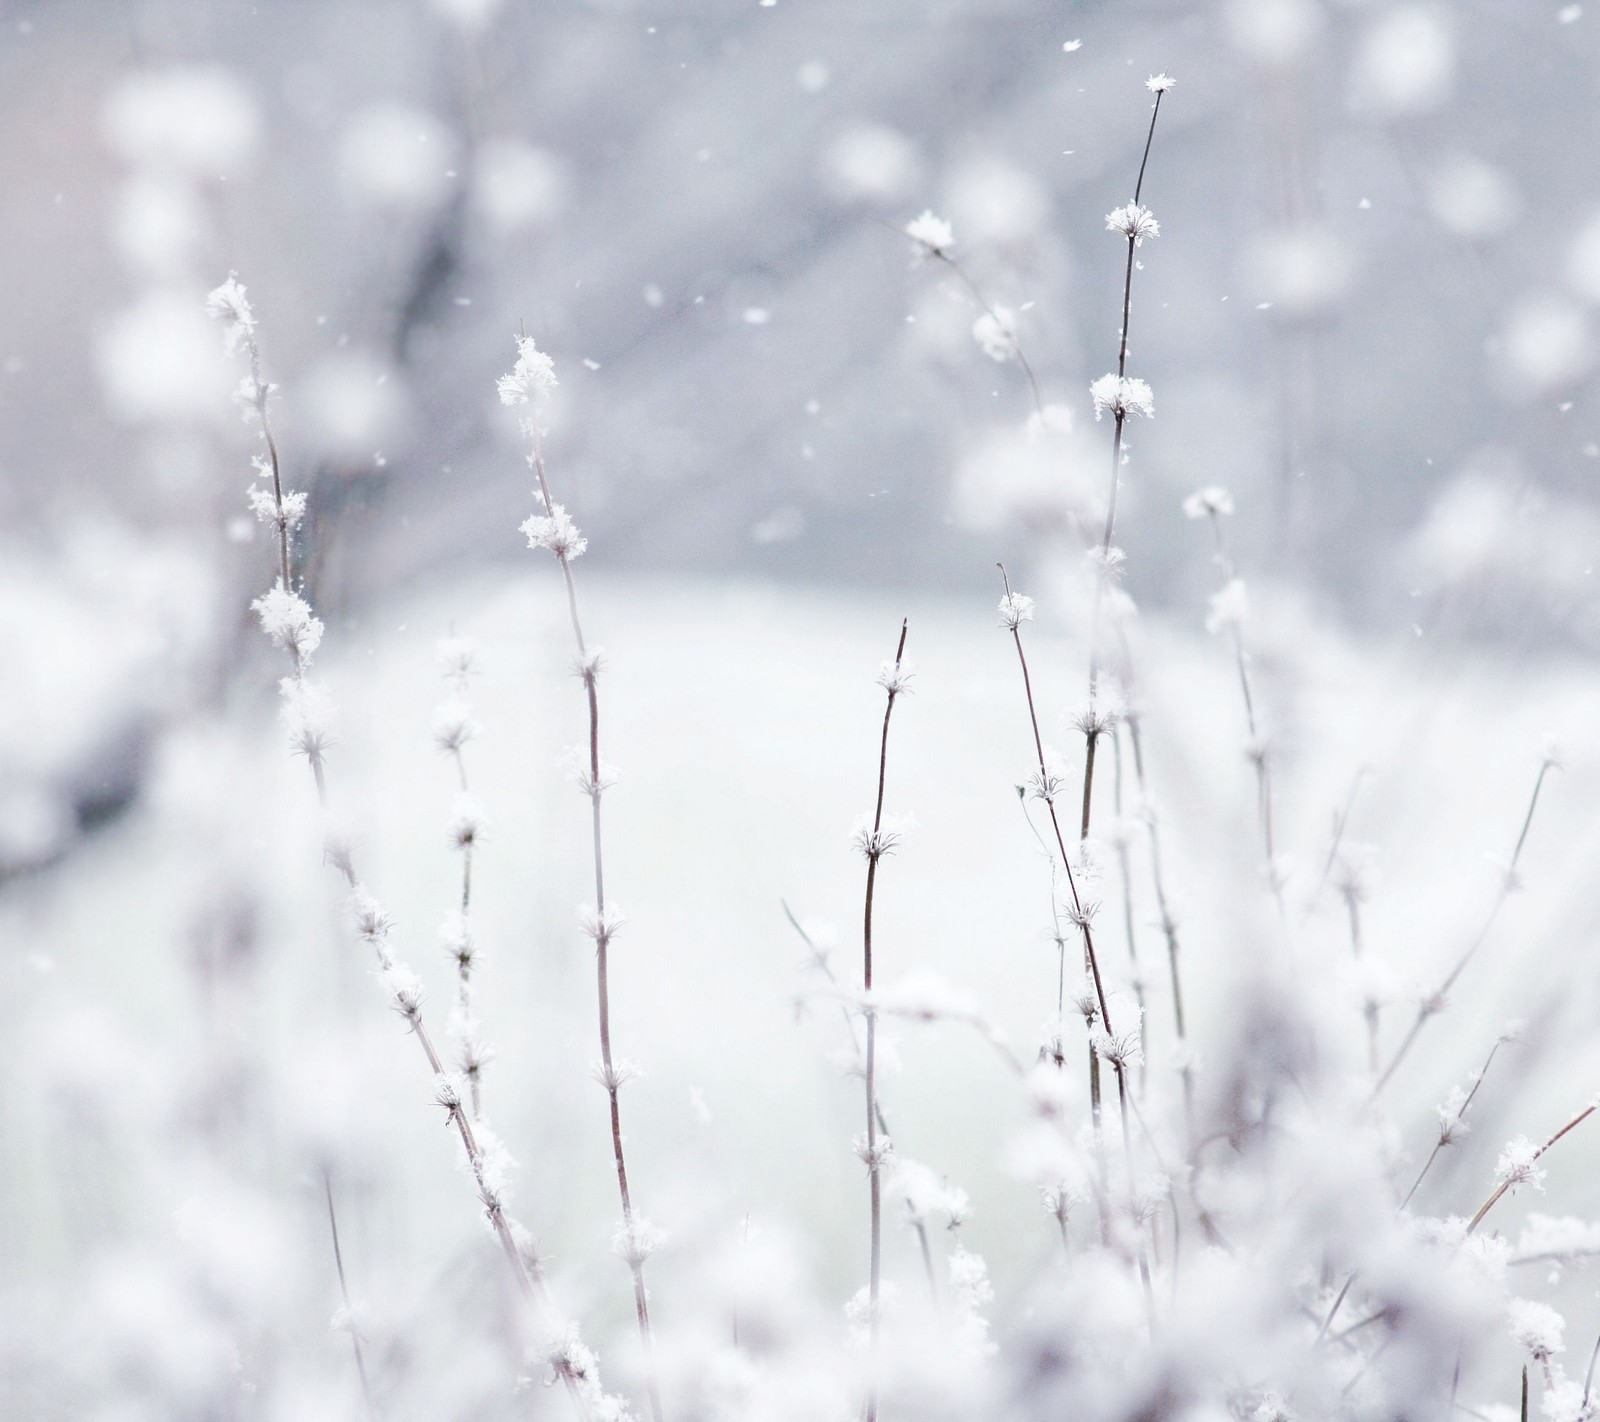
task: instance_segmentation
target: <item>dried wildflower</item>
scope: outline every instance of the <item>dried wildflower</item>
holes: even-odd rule
[[[1017,593],[1007,592],[1000,601],[998,609],[1002,624],[1007,630],[1016,631],[1022,622],[1033,620],[1035,604],[1033,599]]]
[[[904,816],[885,816],[875,828],[869,816],[863,815],[851,832],[850,840],[853,847],[867,859],[876,860],[894,851],[911,826],[910,821]]]
[[[614,1234],[611,1243],[612,1251],[632,1268],[642,1264],[665,1243],[666,1234],[641,1216],[635,1215],[629,1220],[624,1222]]]
[[[608,943],[616,934],[625,921],[625,916],[613,906],[609,906],[602,912],[597,912],[593,906],[585,905],[580,908],[578,914],[580,930],[598,944]]]
[[[530,548],[548,551],[565,563],[582,556],[587,547],[587,539],[582,536],[562,505],[554,504],[548,516],[532,515],[518,527],[526,537]]]
[[[502,404],[514,406],[532,403],[536,411],[540,410],[558,385],[552,358],[539,350],[532,338],[520,337],[515,341],[518,357],[512,372],[499,378],[497,388]]]
[[[982,351],[998,364],[1013,359],[1017,353],[1015,312],[1006,307],[998,305],[978,316],[973,325],[972,335]]]
[[[953,230],[949,222],[936,216],[931,210],[925,210],[922,214],[905,225],[903,231],[931,255],[942,258],[954,244]]]
[[[1130,202],[1125,206],[1114,210],[1106,216],[1107,229],[1131,238],[1136,245],[1141,245],[1146,238],[1153,238],[1159,235],[1159,224],[1151,211],[1135,202]]]
[[[1150,386],[1142,380],[1109,373],[1091,382],[1090,391],[1097,420],[1109,411],[1119,418],[1135,415],[1153,419],[1153,396]]]
[[[301,597],[285,588],[280,580],[270,591],[253,601],[252,608],[258,615],[263,629],[276,647],[290,650],[301,665],[307,663],[320,644],[324,628],[321,621],[314,616],[310,607]]]
[[[225,350],[230,355],[253,342],[256,322],[244,286],[238,281],[236,273],[231,273],[226,281],[211,291],[205,300],[208,315],[222,323]]]
[[[875,680],[891,697],[910,692],[910,684],[915,674],[911,663],[903,658],[897,661],[884,661]]]
[[[894,1155],[893,1143],[888,1136],[879,1134],[875,1142],[870,1143],[864,1133],[857,1136],[853,1142],[854,1153],[867,1167],[869,1171],[876,1172],[883,1170],[891,1161]]]
[[[1512,1193],[1526,1185],[1541,1191],[1546,1172],[1536,1164],[1542,1148],[1524,1136],[1519,1136],[1507,1143],[1503,1149],[1497,1162],[1495,1174],[1496,1184]]]
[[[470,848],[481,840],[488,819],[481,803],[476,797],[462,791],[456,797],[451,818],[446,829],[447,839],[456,849],[465,850]]]
[[[1207,486],[1187,496],[1182,505],[1184,514],[1192,521],[1205,517],[1231,515],[1234,511],[1233,497],[1227,489],[1220,486]]]
[[[435,743],[441,751],[453,755],[481,734],[482,728],[473,713],[473,708],[465,700],[453,699],[441,704],[435,711],[432,732]]]

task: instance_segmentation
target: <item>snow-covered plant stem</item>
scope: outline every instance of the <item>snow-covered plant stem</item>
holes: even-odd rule
[[[615,1061],[612,1043],[610,987],[610,945],[621,919],[607,906],[602,813],[603,796],[612,776],[601,757],[598,679],[602,658],[590,649],[583,630],[572,562],[587,547],[560,505],[553,502],[539,434],[533,430],[529,461],[537,477],[537,492],[547,514],[530,519],[523,526],[531,545],[552,551],[561,569],[577,656],[577,670],[584,687],[588,712],[587,765],[579,783],[590,801],[594,910],[585,927],[595,943],[600,1069],[598,1075],[608,1097],[610,1134],[623,1221],[617,1247],[632,1273],[637,1324],[645,1356],[647,1392],[654,1422],[661,1422],[662,1412],[654,1358],[654,1339],[643,1265],[656,1240],[655,1230],[635,1210],[629,1181],[620,1108],[620,1089],[632,1072]],[[519,371],[524,361],[540,357],[531,340],[519,341]]]
[[[446,698],[436,712],[434,734],[438,748],[451,757],[460,791],[448,829],[450,842],[461,856],[462,870],[456,911],[445,927],[445,947],[455,967],[457,991],[450,1026],[459,1043],[458,1063],[469,1087],[472,1113],[476,1120],[482,1113],[482,1070],[494,1053],[484,1041],[474,1009],[472,980],[479,956],[472,920],[473,871],[476,848],[483,829],[483,815],[471,791],[464,748],[480,731],[465,695],[474,665],[471,644],[452,639],[439,646],[446,680]]]
[[[1422,999],[1407,1033],[1373,1088],[1373,1097],[1382,1091],[1410,1051],[1427,1022],[1445,1009],[1450,990],[1486,942],[1508,898],[1520,887],[1519,864],[1531,827],[1544,782],[1550,770],[1559,768],[1561,761],[1553,749],[1543,755],[1515,845],[1501,875],[1494,899],[1479,932],[1448,972],[1437,989]]]
[[[887,696],[881,734],[876,798],[871,830],[859,840],[867,865],[863,914],[863,991],[865,995],[865,1061],[864,1068],[866,1135],[864,1159],[868,1171],[870,1223],[868,1315],[869,1342],[868,1387],[865,1409],[866,1422],[876,1422],[879,1404],[879,1358],[881,1286],[882,1166],[892,1146],[888,1136],[880,1136],[876,1081],[877,1014],[870,997],[873,989],[873,916],[877,871],[881,858],[892,847],[893,835],[885,833],[883,812],[886,788],[888,739],[893,708],[905,685],[903,663],[908,624],[903,620],[894,660],[880,679]]]
[[[392,920],[360,883],[349,844],[330,838],[324,852],[352,894],[359,936],[372,945],[391,1006],[400,1014],[425,1056],[436,1091],[435,1098],[458,1133],[488,1223],[507,1260],[538,1346],[549,1346],[544,1359],[563,1383],[581,1420],[591,1422],[597,1402],[608,1401],[601,1392],[593,1354],[576,1339],[575,1331],[561,1321],[531,1235],[507,1210],[495,1168],[489,1162],[465,1110],[453,1079],[446,1072],[423,1017],[421,981],[398,959],[391,944]],[[258,419],[270,456],[257,462],[258,473],[271,472],[272,492],[252,488],[250,502],[259,518],[276,526],[279,537],[279,579],[275,587],[253,605],[273,643],[290,653],[294,674],[282,684],[292,745],[311,765],[319,807],[326,813],[328,798],[325,758],[329,735],[320,696],[307,682],[306,671],[324,628],[304,599],[292,591],[291,532],[304,514],[305,495],[284,491],[267,405],[273,388],[263,378],[253,315],[244,289],[232,276],[208,297],[208,310],[223,323],[225,344],[230,354],[243,346],[249,354],[250,370],[239,396]]]
[[[1243,587],[1227,549],[1221,518],[1232,511],[1232,498],[1218,490],[1204,490],[1186,502],[1186,509],[1193,517],[1197,511],[1207,518],[1213,535],[1214,558],[1222,574],[1222,587],[1213,599],[1213,611],[1207,626],[1212,630],[1225,626],[1229,635],[1245,713],[1248,736],[1247,750],[1256,778],[1258,815],[1267,875],[1281,917],[1287,922],[1284,887],[1277,859],[1271,748],[1267,737],[1262,733],[1257,712],[1257,702],[1243,630]]]
[[[797,918],[786,901],[780,901],[785,917],[810,954],[810,965],[820,973],[835,991],[842,993],[843,989],[826,953]],[[939,1290],[925,1219],[913,1214],[908,1220],[916,1236],[931,1296],[937,1303]],[[847,1001],[841,995],[840,1008],[849,1038],[855,1072],[865,1077],[865,1052],[855,1027],[855,1014]],[[875,1096],[874,1109],[878,1132],[882,1138],[894,1140],[880,1099]]]
[[[1154,238],[1160,230],[1153,216],[1141,204],[1142,188],[1162,99],[1172,81],[1164,75],[1154,77],[1148,82],[1155,98],[1131,204],[1108,215],[1108,227],[1125,235],[1127,246],[1117,365],[1114,378],[1103,377],[1093,386],[1097,415],[1108,410],[1113,416],[1112,458],[1105,522],[1097,559],[1089,651],[1089,704],[1083,723],[1085,750],[1080,838],[1087,839],[1091,825],[1093,779],[1098,739],[1110,724],[1097,714],[1100,661],[1100,629],[1106,583],[1112,576],[1117,495],[1124,452],[1125,423],[1130,414],[1150,415],[1153,408],[1147,385],[1127,378],[1133,273],[1136,266],[1136,250],[1147,237]]]
[[[1092,905],[1086,906],[1079,892],[1056,806],[1059,781],[1048,769],[1025,650],[1020,632],[1020,623],[1032,617],[1032,600],[1013,592],[1003,566],[1001,570],[1005,594],[1000,605],[1002,623],[1012,635],[1019,662],[1037,765],[1037,779],[1033,792],[1045,803],[1071,900],[1071,915],[1083,942],[1085,965],[1091,977],[1101,1028],[1108,1039],[1115,1036],[1092,930]],[[1091,1042],[1090,1055],[1090,1082],[1097,1133],[1100,1120],[1098,1085],[1098,1053]],[[1112,1058],[1122,1110],[1127,1113],[1124,1062]],[[1127,1140],[1126,1119],[1123,1137]]]
[[[1442,1151],[1456,1140],[1465,1128],[1465,1117],[1476,1097],[1499,1050],[1511,1038],[1506,1034],[1496,1039],[1482,1066],[1472,1079],[1472,1085],[1465,1095],[1453,1098],[1458,1104],[1447,1103],[1440,1113],[1440,1127],[1434,1146],[1399,1206],[1403,1210],[1414,1197]]]
[[[1472,1077],[1470,1087],[1464,1094],[1457,1088],[1446,1103],[1439,1108],[1439,1126],[1435,1143],[1406,1194],[1397,1207],[1397,1213],[1404,1213],[1444,1149],[1457,1141],[1469,1128],[1466,1117],[1501,1047],[1514,1038],[1515,1027],[1508,1027],[1495,1041],[1481,1067]],[[1353,1269],[1347,1276],[1324,1317],[1317,1335],[1319,1341],[1325,1337],[1359,1276],[1359,1271]]]
[[[1114,808],[1118,821],[1115,849],[1122,894],[1124,932],[1128,946],[1134,993],[1140,1011],[1141,1033],[1146,1016],[1146,999],[1144,978],[1139,965],[1134,909],[1130,855],[1127,836],[1122,831],[1124,808],[1124,767],[1122,739],[1115,725],[1112,729]],[[1139,1083],[1140,1093],[1145,1090],[1146,1062],[1141,1059]]]
[[[1194,1068],[1188,1052],[1186,1023],[1180,968],[1180,946],[1177,920],[1171,907],[1166,888],[1159,822],[1149,791],[1143,744],[1142,716],[1131,702],[1123,717],[1128,733],[1149,853],[1153,888],[1167,955],[1175,1032],[1181,1051],[1180,1074],[1183,1091],[1186,1129],[1192,1146],[1194,1135]]]
[[[1572,1118],[1535,1150],[1519,1152],[1509,1145],[1502,1155],[1498,1173],[1500,1178],[1495,1188],[1471,1218],[1467,1226],[1467,1234],[1474,1233],[1495,1204],[1509,1192],[1521,1185],[1535,1179],[1534,1166],[1537,1161],[1571,1131],[1600,1109],[1600,1104],[1591,1103]]]
[[[369,1422],[377,1422],[378,1414],[372,1395],[363,1351],[358,1319],[352,1306],[342,1255],[330,1176],[325,1167],[322,1177],[333,1251],[342,1304],[342,1316],[349,1331],[362,1395]]]

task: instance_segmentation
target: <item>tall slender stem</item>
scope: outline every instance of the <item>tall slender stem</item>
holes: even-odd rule
[[[467,1156],[484,1212],[507,1260],[518,1292],[538,1330],[555,1337],[560,1316],[528,1232],[508,1215],[500,1193],[491,1180],[488,1164],[458,1096],[454,1093],[428,1031],[415,987],[392,993],[393,1002],[422,1051],[439,1090],[437,1099],[457,1132]],[[266,407],[271,389],[262,377],[259,350],[253,337],[247,340],[257,411],[269,452],[277,527],[280,585],[285,593],[291,592],[290,519],[281,480],[279,456]],[[550,1360],[582,1422],[591,1422],[592,1412],[584,1388],[598,1388],[598,1381],[580,1370],[567,1352],[557,1352]],[[391,925],[386,915],[369,902],[361,906],[361,935],[372,943],[381,971],[392,972],[400,967],[388,942]],[[297,743],[310,765],[319,809],[327,812],[329,797],[324,758],[325,738],[310,732]],[[361,887],[349,847],[339,844],[328,847],[328,859],[360,903]],[[295,693],[305,695],[307,656],[297,642],[289,642]]]
[[[357,1321],[353,1313],[344,1266],[329,1172],[324,1168],[322,1176],[333,1251],[344,1314],[350,1332],[355,1362],[366,1412],[371,1422],[377,1422],[378,1413],[373,1400]]]
[[[571,555],[562,548],[555,553],[563,576],[571,625],[578,652],[578,668],[585,690],[588,715],[588,767],[586,788],[591,804],[591,837],[595,908],[593,933],[596,949],[596,975],[602,1084],[608,1095],[612,1150],[623,1219],[626,1259],[632,1275],[637,1325],[645,1355],[647,1392],[654,1422],[663,1422],[654,1354],[654,1339],[643,1266],[644,1260],[629,1182],[619,1099],[623,1078],[616,1068],[612,1049],[609,945],[616,926],[607,914],[602,813],[605,784],[600,748],[600,710],[597,686],[600,659],[590,653],[582,626]],[[545,509],[555,510],[541,447],[535,441],[532,461]]]
[[[870,1190],[869,1335],[870,1358],[865,1422],[877,1422],[879,1403],[879,1373],[881,1269],[881,1167],[876,1084],[876,1011],[871,1000],[874,979],[873,938],[874,900],[878,863],[888,847],[883,829],[883,812],[886,789],[888,737],[894,704],[902,688],[900,675],[909,623],[903,620],[891,673],[885,677],[886,703],[881,733],[876,800],[870,836],[864,840],[867,869],[863,914],[863,985],[866,1027],[865,1070],[866,1158]]]
[[[1055,803],[1057,783],[1047,767],[1027,659],[1020,634],[1020,623],[1013,621],[1009,626],[1018,655],[1038,769],[1037,793],[1046,806],[1073,906],[1073,918],[1079,929],[1103,1027],[1108,1034],[1113,1030],[1109,1008],[1094,942],[1090,914],[1086,911],[1076,883]],[[1000,569],[1008,598],[1012,591],[1003,565]],[[1120,1081],[1123,1074],[1122,1064],[1114,1061],[1113,1066]]]
[[[1444,1010],[1449,991],[1486,942],[1507,900],[1517,885],[1518,865],[1527,840],[1543,785],[1549,771],[1559,763],[1547,756],[1541,762],[1510,861],[1505,870],[1488,913],[1477,935],[1447,973],[1437,989],[1422,1000],[1407,1033],[1373,1088],[1374,1098],[1383,1090],[1411,1050],[1427,1022]]]

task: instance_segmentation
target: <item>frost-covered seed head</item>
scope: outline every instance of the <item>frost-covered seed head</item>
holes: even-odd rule
[[[970,1213],[970,1203],[965,1192],[949,1185],[923,1163],[909,1159],[896,1159],[889,1185],[890,1191],[901,1199],[908,1222],[926,1227],[937,1213],[944,1215],[953,1227],[965,1222]]]
[[[474,1034],[463,1041],[458,1054],[458,1061],[462,1075],[467,1081],[475,1082],[480,1079],[484,1068],[493,1061],[496,1055],[495,1050],[487,1043]]]
[[[1083,899],[1075,903],[1069,902],[1064,909],[1065,917],[1084,933],[1090,930],[1101,905],[1096,900]]]
[[[310,607],[301,597],[285,588],[280,580],[270,591],[253,601],[252,608],[258,615],[263,629],[277,648],[290,650],[302,666],[308,662],[320,644],[324,629],[322,622],[313,615]]]
[[[1146,81],[1146,87],[1150,92],[1158,94],[1174,88],[1177,81],[1171,76],[1164,72],[1149,77]]]
[[[434,715],[432,730],[434,742],[442,753],[455,754],[481,735],[482,727],[475,717],[472,706],[462,699],[453,699],[440,705]]]
[[[1015,313],[1009,308],[997,305],[977,318],[972,326],[972,336],[984,354],[997,363],[1003,363],[1014,358],[1018,353]]]
[[[1092,1043],[1097,1054],[1119,1069],[1136,1067],[1143,1062],[1142,1010],[1136,1000],[1119,992],[1113,996],[1112,1004],[1108,1005],[1116,1029],[1108,1032],[1101,1023],[1092,1028]]]
[[[646,1074],[633,1062],[615,1057],[609,1067],[602,1061],[595,1064],[591,1069],[590,1076],[611,1094],[630,1082],[641,1078]]]
[[[618,783],[620,778],[620,773],[616,767],[602,760],[600,763],[598,775],[594,774],[587,763],[579,762],[574,773],[576,782],[581,792],[590,799],[597,799]]]
[[[1464,1117],[1469,1098],[1469,1092],[1458,1086],[1453,1087],[1445,1101],[1435,1108],[1440,1121],[1438,1144],[1443,1147],[1450,1145],[1471,1129]]]
[[[1525,1136],[1519,1136],[1507,1143],[1497,1161],[1495,1176],[1497,1186],[1505,1188],[1510,1194],[1525,1186],[1542,1191],[1546,1171],[1536,1164],[1542,1152],[1541,1148]]]
[[[625,1221],[614,1234],[611,1243],[612,1252],[622,1259],[633,1269],[641,1265],[664,1244],[666,1235],[642,1216],[635,1215],[631,1221]]]
[[[455,915],[442,926],[441,935],[443,949],[457,967],[459,973],[464,976],[469,975],[478,958],[478,950],[470,924],[463,916]]]
[[[579,909],[578,915],[580,930],[598,945],[607,944],[616,934],[625,921],[625,916],[613,906],[607,906],[603,912],[598,912],[593,906],[585,905]]]
[[[530,549],[550,551],[562,562],[569,562],[581,556],[587,549],[587,539],[581,535],[562,505],[554,503],[548,516],[534,515],[525,520],[519,530],[526,536]]]
[[[1098,1020],[1100,1013],[1098,992],[1091,976],[1085,974],[1071,994],[1069,1000],[1071,1007],[1081,1015],[1087,1022],[1092,1023]]]
[[[460,1109],[462,1097],[459,1081],[450,1075],[441,1073],[435,1079],[435,1102],[452,1115]]]
[[[425,993],[422,982],[411,970],[398,963],[391,963],[380,971],[379,975],[394,1010],[414,1026],[418,1018]]]
[[[446,828],[447,840],[458,850],[467,850],[479,842],[483,836],[487,821],[481,802],[474,796],[464,792],[457,795],[450,820]]]
[[[558,385],[552,358],[539,350],[531,338],[519,336],[516,340],[517,360],[512,371],[498,379],[497,385],[500,401],[507,406],[532,405],[536,413],[542,410]]]
[[[877,860],[895,850],[911,826],[908,818],[900,816],[885,816],[875,828],[870,816],[863,815],[852,830],[850,838],[852,846],[868,860]]]
[[[936,216],[931,210],[925,210],[922,214],[905,225],[904,232],[922,247],[931,256],[944,257],[954,244],[953,230],[949,222]]]
[[[1119,376],[1113,372],[1098,378],[1089,386],[1097,421],[1108,412],[1120,418],[1131,416],[1153,418],[1153,396],[1150,386],[1143,380]]]
[[[207,313],[222,324],[225,350],[230,355],[253,343],[256,323],[244,286],[238,281],[236,273],[231,273],[227,279],[206,296]]]
[[[876,1173],[885,1169],[893,1159],[894,1149],[891,1139],[885,1135],[879,1135],[875,1143],[869,1142],[867,1136],[863,1133],[857,1136],[853,1143],[853,1151],[870,1172]]]
[[[1191,520],[1232,515],[1234,511],[1234,501],[1230,491],[1220,486],[1207,486],[1186,497],[1182,506],[1185,516]]]
[[[998,608],[1002,627],[1015,632],[1023,621],[1033,621],[1035,604],[1032,598],[1017,593],[1007,592],[1000,601]]]
[[[1125,206],[1114,210],[1106,216],[1107,228],[1131,239],[1138,246],[1147,238],[1153,238],[1159,235],[1159,225],[1151,211],[1135,202],[1130,202]]]
[[[1060,1222],[1065,1223],[1073,1209],[1085,1202],[1087,1195],[1081,1186],[1064,1182],[1040,1187],[1041,1200],[1046,1211]]]
[[[1114,546],[1109,547],[1097,546],[1086,550],[1085,556],[1098,577],[1108,583],[1122,577],[1125,570],[1126,554],[1121,548]]]
[[[374,942],[388,937],[394,927],[394,920],[375,898],[362,888],[357,888],[353,893],[353,906],[355,914],[357,932],[362,939]]]
[[[1121,722],[1122,717],[1118,707],[1106,701],[1096,701],[1078,709],[1073,716],[1072,725],[1087,737],[1096,737],[1110,732]]]
[[[915,673],[909,660],[903,658],[898,661],[885,661],[880,668],[876,680],[877,684],[885,690],[891,698],[910,691],[910,683],[914,679]]]
[[[464,690],[467,684],[477,671],[475,645],[467,638],[451,637],[438,640],[436,644],[436,658],[441,675],[447,684],[459,690]]]
[[[259,521],[272,526],[280,532],[291,532],[303,522],[307,506],[307,493],[297,491],[286,491],[280,502],[272,491],[258,486],[251,486],[247,491],[247,499],[249,507]]]
[[[1034,772],[1029,778],[1026,788],[1028,793],[1047,804],[1053,802],[1066,788],[1065,781],[1052,770],[1048,768]]]
[[[1554,1356],[1565,1351],[1564,1336],[1565,1320],[1556,1310],[1540,1302],[1515,1297],[1508,1304],[1508,1320],[1513,1339],[1537,1362],[1546,1363]]]

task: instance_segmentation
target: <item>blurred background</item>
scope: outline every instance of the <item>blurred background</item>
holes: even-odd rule
[[[1591,1059],[1592,972],[1567,973],[1594,926],[1595,673],[1600,261],[1600,14],[1554,0],[1106,0],[690,0],[669,4],[424,0],[0,0],[0,885],[0,1245],[16,1416],[346,1415],[286,1359],[323,1356],[335,1398],[349,1364],[327,1341],[321,1170],[340,1180],[392,1382],[420,1416],[503,1384],[509,1341],[435,1323],[440,1296],[498,1317],[465,1181],[452,1177],[422,1073],[354,954],[334,876],[320,866],[309,783],[274,727],[275,659],[247,608],[271,580],[275,550],[244,507],[253,445],[204,295],[234,270],[253,298],[288,483],[311,498],[300,550],[341,720],[334,796],[443,1011],[450,977],[430,933],[451,902],[450,770],[428,743],[440,636],[480,643],[478,786],[492,817],[481,890],[501,1058],[486,1088],[574,1304],[627,1331],[624,1271],[604,1254],[611,1215],[587,962],[570,913],[587,895],[583,811],[562,755],[584,735],[556,575],[516,532],[533,505],[519,432],[494,395],[524,330],[558,363],[547,453],[556,490],[591,540],[579,570],[607,654],[617,892],[636,922],[618,978],[620,1031],[647,1068],[631,1130],[669,1228],[702,1244],[754,1216],[812,1239],[799,1253],[840,1299],[859,1282],[853,1096],[826,1058],[845,1042],[831,1008],[796,1012],[804,951],[780,910],[839,923],[847,965],[860,876],[844,835],[870,799],[879,665],[906,615],[921,681],[904,714],[904,803],[921,825],[885,878],[883,915],[913,964],[965,983],[1029,1052],[1050,1009],[1049,883],[1012,789],[1031,769],[1009,645],[994,627],[998,559],[1040,600],[1040,678],[1058,744],[1083,693],[1081,541],[1101,520],[1110,443],[1086,387],[1115,364],[1123,248],[1104,215],[1130,198],[1150,115],[1147,75],[1171,72],[1142,195],[1162,225],[1134,277],[1130,371],[1153,385],[1157,418],[1131,424],[1117,534],[1141,621],[1157,782],[1202,973],[1200,1018],[1230,1022],[1229,954],[1264,933],[1244,732],[1226,646],[1202,630],[1219,571],[1181,501],[1202,484],[1233,491],[1232,552],[1252,584],[1252,633],[1309,924],[1340,942],[1317,875],[1339,809],[1385,867],[1371,935],[1392,953],[1396,1000],[1430,982],[1494,901],[1482,854],[1510,851],[1548,729],[1566,732],[1569,764],[1535,834],[1547,894],[1499,924],[1518,937],[1410,1087],[1417,1105],[1463,1075],[1504,1011],[1545,1015],[1565,1080]],[[904,1116],[975,1196],[978,1242],[1019,1277],[1041,1249],[1030,1190],[1004,1172],[1008,1085],[980,1043],[908,1035]],[[925,209],[953,224],[955,271],[903,235]],[[978,294],[1013,326],[1016,345],[977,339]],[[664,1299],[690,1290],[689,1263],[662,1265]]]

